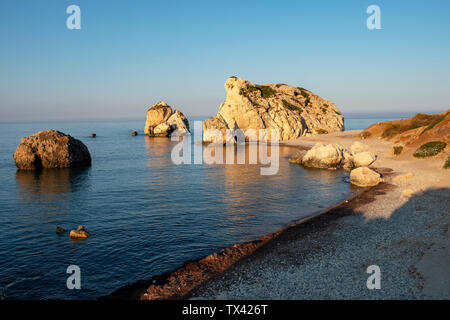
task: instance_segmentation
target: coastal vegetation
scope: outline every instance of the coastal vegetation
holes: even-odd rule
[[[450,169],[450,155],[449,155],[446,160],[443,167],[445,169]]]
[[[398,155],[402,153],[403,149],[403,146],[394,146],[393,149],[394,155]]]
[[[414,152],[413,156],[419,158],[429,157],[434,156],[438,154],[445,148],[447,144],[445,142],[437,141],[431,141],[429,142],[424,144]]]
[[[276,91],[269,86],[263,85],[250,85],[248,89],[250,92],[259,91],[260,91],[263,98],[269,98],[275,95],[276,93]]]
[[[283,99],[282,102],[284,106],[285,107],[293,111],[295,111],[299,113],[300,115],[303,111],[303,109],[299,106],[297,106]]]

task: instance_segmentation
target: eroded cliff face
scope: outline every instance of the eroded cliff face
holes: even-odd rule
[[[178,110],[173,111],[172,108],[163,101],[161,101],[150,107],[147,112],[147,116],[144,131],[144,133],[150,136],[160,136],[183,135],[189,134],[189,123],[186,117]]]
[[[306,134],[318,134],[342,131],[344,127],[344,120],[337,107],[331,101],[324,99],[305,89],[282,84],[276,84],[256,85],[242,78],[232,77],[226,81],[225,86],[227,94],[226,100],[222,103],[216,116],[206,120],[203,124],[204,135],[202,139],[206,142],[217,142],[217,133],[209,129],[217,129],[222,133],[223,143],[231,137],[226,135],[226,129],[256,129],[278,130],[279,140],[286,140],[295,139]],[[258,135],[257,140],[264,138]],[[270,131],[266,136],[270,139]]]

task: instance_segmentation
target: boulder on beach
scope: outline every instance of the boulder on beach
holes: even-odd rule
[[[334,169],[340,167],[344,159],[342,149],[340,146],[331,144],[327,145],[318,143],[311,148],[311,149],[307,151],[302,160],[302,164],[307,167],[321,168]]]
[[[226,142],[230,137],[225,135],[225,130],[238,128],[245,131],[249,129],[259,130],[264,129],[268,130],[267,135],[261,136],[257,133],[255,140],[270,139],[270,130],[278,130],[279,140],[286,140],[295,139],[307,134],[314,134],[329,133],[343,130],[344,124],[343,118],[337,107],[330,101],[322,98],[308,90],[283,84],[272,84],[258,85],[241,78],[231,77],[224,83],[227,95],[225,100],[219,108],[217,115],[203,122],[204,142],[217,142],[217,130],[222,133],[221,141]]]
[[[74,138],[61,132],[52,130],[42,131],[22,139],[13,156],[15,160],[16,165],[19,170],[35,170],[43,168],[64,168],[86,166],[91,166],[91,157],[87,147],[81,141]]]
[[[173,135],[182,135],[189,134],[189,123],[186,117],[178,110],[173,111],[172,108],[163,101],[161,101],[151,107],[147,112],[147,116],[144,131],[148,136],[163,136],[165,137]]]
[[[354,166],[357,167],[363,167],[371,165],[376,159],[376,157],[373,153],[368,151],[364,151],[364,152],[355,153],[353,154],[353,158]]]
[[[368,166],[376,160],[376,156],[372,153],[368,151],[353,153],[349,151],[340,144],[330,144],[326,145],[321,143],[316,143],[311,149],[306,152],[303,150],[299,150],[289,157],[289,163],[294,163],[301,164],[306,167],[330,169],[334,169],[342,167],[346,170],[349,171],[356,167]],[[360,151],[362,147],[358,145],[356,149],[354,144],[351,148],[355,151]]]
[[[74,229],[70,231],[70,238],[77,238],[81,239],[84,238],[88,238],[90,235],[90,233],[86,230],[84,226],[80,225],[77,229],[77,230]]]
[[[381,178],[380,174],[366,167],[358,167],[360,168],[353,169],[350,174],[350,182],[355,185],[357,186],[364,187],[368,187],[377,185],[384,180],[381,179]]]

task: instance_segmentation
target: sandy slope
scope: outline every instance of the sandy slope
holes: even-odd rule
[[[331,210],[319,219],[291,228],[221,274],[205,282],[191,292],[191,298],[242,299],[401,299],[405,298],[420,299],[425,298],[450,299],[450,253],[449,249],[450,201],[450,170],[442,169],[449,147],[440,155],[431,159],[414,159],[410,155],[396,156],[392,154],[392,143],[376,138],[363,141],[380,157],[372,166],[384,174],[385,182],[338,208]],[[356,137],[358,130],[325,135],[304,137],[285,144],[309,147],[317,142],[338,143],[348,147],[355,141],[360,139]],[[381,269],[381,290],[369,290],[366,286],[367,275],[366,268],[370,265],[378,265]],[[414,176],[397,181],[395,177],[411,172]]]

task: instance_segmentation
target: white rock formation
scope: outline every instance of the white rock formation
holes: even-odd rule
[[[324,99],[303,88],[298,88],[282,84],[256,85],[244,79],[232,77],[226,81],[225,86],[227,94],[226,100],[221,105],[217,115],[207,120],[203,124],[204,135],[203,140],[207,142],[217,142],[217,131],[208,132],[209,128],[219,130],[222,134],[223,142],[230,138],[225,136],[225,130],[237,128],[244,130],[251,129],[273,129],[278,131],[280,141],[294,139],[307,134],[317,134],[334,132],[343,130],[344,124],[343,118],[336,106],[330,101]],[[264,139],[257,135],[256,139]],[[267,136],[270,140],[270,131]]]
[[[172,108],[163,101],[161,101],[151,107],[147,112],[147,117],[144,130],[144,133],[150,136],[161,136],[182,135],[189,134],[189,123],[186,117],[178,110],[172,111]]]

